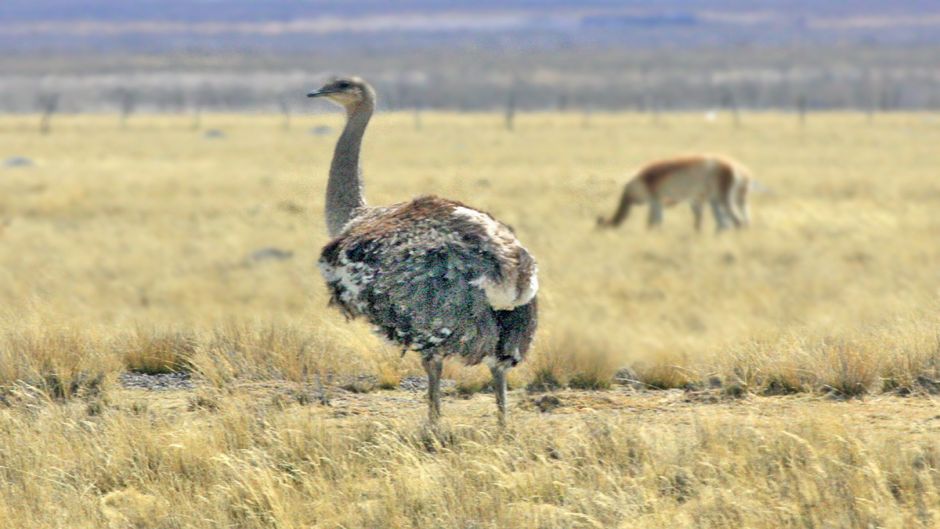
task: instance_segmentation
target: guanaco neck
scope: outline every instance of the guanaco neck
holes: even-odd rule
[[[634,200],[632,191],[628,184],[624,189],[617,209],[612,217],[605,223],[609,226],[616,227],[625,221],[629,214],[630,208],[634,201]]]
[[[352,217],[355,210],[365,205],[361,173],[359,165],[360,151],[363,136],[374,109],[374,101],[367,99],[347,108],[347,122],[334,150],[326,193],[326,222],[330,237],[336,237]]]

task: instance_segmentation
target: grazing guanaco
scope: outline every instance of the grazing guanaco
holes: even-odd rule
[[[710,205],[716,222],[717,232],[727,228],[729,219],[737,229],[747,226],[750,220],[747,196],[751,180],[747,170],[740,164],[730,159],[711,155],[694,155],[656,161],[645,166],[625,185],[616,211],[610,219],[598,217],[598,227],[617,227],[626,219],[632,205],[649,204],[648,228],[652,229],[662,224],[663,208],[682,202],[689,202],[694,216],[695,231],[701,231],[703,207],[707,201]]]

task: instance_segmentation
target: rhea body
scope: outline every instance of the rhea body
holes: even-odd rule
[[[723,157],[708,155],[696,155],[661,160],[646,165],[625,185],[615,212],[610,219],[598,218],[598,225],[602,227],[617,227],[626,220],[633,205],[649,205],[648,228],[655,228],[662,223],[664,208],[683,202],[689,202],[693,213],[695,230],[701,231],[704,204],[710,204],[718,232],[728,228],[729,222],[737,228],[747,227],[750,217],[747,197],[751,179],[746,169],[739,163]]]
[[[429,420],[435,424],[440,416],[440,382],[443,358],[458,355],[468,366],[486,362],[493,376],[500,425],[505,425],[507,401],[506,371],[523,360],[531,344],[537,325],[537,263],[519,242],[509,227],[487,214],[456,201],[430,196],[387,206],[368,206],[364,200],[359,162],[361,141],[375,106],[375,90],[359,77],[337,78],[307,96],[326,98],[346,109],[347,122],[335,148],[326,193],[326,223],[331,240],[323,249],[318,263],[331,295],[331,303],[349,318],[365,318],[379,334],[406,350],[418,351],[428,376]]]

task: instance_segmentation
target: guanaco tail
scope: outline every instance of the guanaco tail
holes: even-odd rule
[[[709,155],[694,155],[656,161],[645,166],[625,185],[616,211],[610,219],[598,218],[598,227],[616,227],[625,221],[632,206],[642,204],[649,204],[648,228],[653,229],[662,223],[663,209],[681,202],[689,202],[694,216],[695,231],[701,231],[703,208],[706,201],[710,206],[719,232],[729,227],[729,221],[737,228],[745,227],[751,222],[747,198],[752,179],[743,165],[728,158]]]

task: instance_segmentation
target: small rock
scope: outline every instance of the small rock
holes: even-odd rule
[[[415,392],[426,391],[428,388],[428,382],[426,377],[416,376],[412,375],[403,377],[399,385],[400,389],[407,391]],[[441,379],[441,386],[442,390],[450,389],[456,386],[456,381],[449,379]]]
[[[377,377],[370,375],[359,375],[351,377],[340,384],[340,387],[345,390],[354,393],[368,393],[377,389],[378,385],[378,381]]]
[[[189,373],[183,372],[161,373],[153,374],[130,372],[126,372],[119,375],[119,380],[122,386],[128,389],[135,389],[155,391],[180,390],[193,390],[195,386]]]
[[[636,371],[629,367],[623,367],[616,372],[614,376],[614,382],[618,384],[628,386],[637,389],[642,389],[647,385],[639,380],[639,376]]]
[[[916,380],[919,385],[928,393],[932,395],[940,393],[940,380],[933,379],[925,375],[919,375]]]
[[[683,400],[685,402],[701,404],[711,404],[718,403],[720,400],[718,395],[713,391],[709,391],[687,391]]]
[[[281,210],[293,214],[302,214],[305,210],[304,206],[297,203],[289,200],[278,202],[277,207]]]
[[[526,387],[526,391],[530,393],[536,393],[556,391],[562,388],[562,386],[552,375],[547,375],[545,376],[540,376],[531,382]]]
[[[217,129],[210,129],[204,132],[204,137],[208,139],[217,139],[226,137],[224,131]]]
[[[557,396],[551,395],[544,395],[534,401],[536,405],[542,413],[546,413],[551,411],[561,406],[562,406],[562,402]]]
[[[735,382],[727,385],[722,389],[722,394],[726,397],[734,398],[738,399],[746,397],[748,393],[748,388],[743,384],[739,382]]]
[[[35,165],[33,161],[29,158],[22,156],[15,156],[5,159],[2,166],[12,168],[17,167],[31,167]]]
[[[247,261],[256,263],[269,260],[273,260],[280,261],[289,259],[293,257],[293,252],[291,251],[284,250],[274,247],[266,247],[257,250],[248,255],[246,259]]]
[[[310,134],[316,136],[322,136],[331,134],[333,132],[333,128],[329,126],[323,125],[317,125],[319,126],[312,127],[309,131]]]

